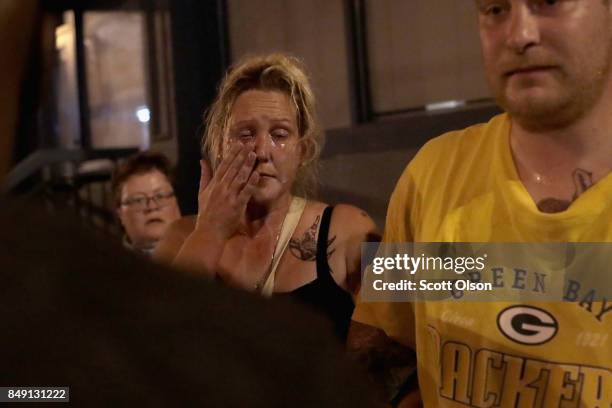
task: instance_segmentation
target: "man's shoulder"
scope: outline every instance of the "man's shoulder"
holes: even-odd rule
[[[446,168],[471,162],[479,157],[484,157],[492,154],[495,137],[508,128],[508,119],[506,114],[501,114],[491,118],[488,122],[476,124],[463,129],[447,132],[428,141],[418,152],[408,167],[413,172],[431,171],[437,169]]]
[[[507,114],[500,114],[490,119],[488,122],[475,124],[463,129],[448,132],[434,138],[427,142],[419,152],[419,154],[425,154],[460,153],[466,150],[471,150],[493,142],[493,137],[505,128],[505,123],[507,120]]]
[[[399,180],[394,191],[394,196],[400,196],[404,197],[413,195],[413,189],[418,188],[421,195],[426,194],[446,192],[450,189],[460,188],[463,182],[491,173],[492,165],[500,151],[495,147],[500,135],[509,130],[509,121],[507,115],[503,114],[494,117],[487,123],[476,124],[461,130],[457,130],[445,133],[432,139],[424,145],[406,167]]]

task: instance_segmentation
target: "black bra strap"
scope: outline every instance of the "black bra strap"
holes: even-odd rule
[[[317,278],[321,278],[324,276],[330,277],[328,259],[327,260],[328,246],[328,236],[332,212],[334,207],[333,206],[329,206],[324,209],[317,239],[316,265],[317,273]]]

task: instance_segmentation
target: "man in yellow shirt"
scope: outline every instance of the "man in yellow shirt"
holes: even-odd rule
[[[499,105],[507,112],[486,123],[443,135],[426,144],[404,172],[390,199],[383,242],[612,242],[612,7],[605,0],[477,0],[479,27],[487,79]],[[566,282],[562,302],[519,303],[507,302],[419,302],[413,303],[367,302],[362,299],[355,309],[348,348],[383,380],[390,394],[396,394],[411,371],[409,349],[416,350],[419,388],[424,407],[612,407],[612,299],[597,298],[598,289],[576,281]],[[537,292],[550,283],[541,276],[510,267],[493,273],[496,283],[527,292]],[[528,319],[531,326],[503,323],[510,314]],[[542,325],[555,328],[543,336]],[[541,341],[524,341],[539,333]],[[410,396],[400,405],[409,406]]]

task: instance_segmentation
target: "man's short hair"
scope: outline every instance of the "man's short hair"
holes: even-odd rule
[[[165,175],[172,184],[173,178],[173,174],[172,167],[168,158],[162,153],[150,151],[141,152],[129,157],[126,161],[117,166],[113,173],[111,183],[114,207],[119,208],[121,201],[121,190],[123,185],[128,179],[134,175],[147,173],[156,170]]]

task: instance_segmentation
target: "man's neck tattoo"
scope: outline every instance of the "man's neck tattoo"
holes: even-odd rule
[[[586,170],[580,169],[576,169],[573,173],[573,179],[575,187],[575,192],[573,196],[572,201],[576,200],[577,198],[593,185],[593,173]]]
[[[317,241],[316,236],[321,216],[319,214],[314,222],[300,239],[292,238],[289,242],[289,248],[291,253],[297,258],[303,261],[316,261],[317,245]],[[335,236],[328,239],[328,251],[327,256],[330,257],[334,251],[331,247],[336,238]]]
[[[579,168],[573,171],[572,176],[575,188],[575,192],[570,200],[566,200],[552,197],[542,199],[537,205],[539,210],[544,213],[558,213],[567,210],[573,201],[574,201],[588,189],[593,185],[593,173]]]

